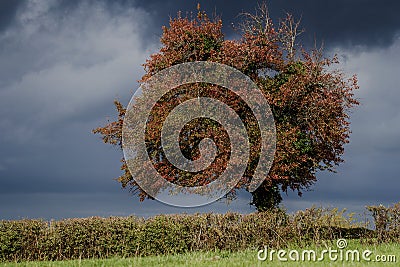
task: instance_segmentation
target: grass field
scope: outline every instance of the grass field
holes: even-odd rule
[[[248,250],[240,252],[228,252],[224,251],[214,252],[198,252],[176,255],[152,256],[147,257],[125,258],[98,259],[88,260],[76,260],[52,262],[33,262],[11,263],[0,263],[0,266],[25,266],[29,267],[56,266],[120,266],[188,266],[192,267],[201,266],[297,266],[398,266],[400,259],[400,244],[361,245],[359,241],[349,240],[347,247],[342,250],[345,254],[349,250],[357,250],[361,253],[365,250],[369,250],[373,253],[368,257],[371,259],[370,263],[360,258],[360,261],[346,261],[343,255],[344,260],[331,261],[326,253],[322,262],[306,261],[308,260],[295,262],[289,259],[287,254],[288,262],[279,261],[275,253],[272,261],[268,260],[262,261],[258,260],[257,255],[257,250]],[[336,244],[324,245],[318,247],[296,248],[284,249],[288,252],[292,249],[296,249],[301,254],[303,250],[307,249],[316,251],[317,258],[321,255],[321,251],[331,246],[331,249],[337,249]],[[378,255],[383,256],[395,255],[395,262],[378,262],[374,259]]]

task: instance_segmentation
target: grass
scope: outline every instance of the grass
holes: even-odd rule
[[[395,255],[397,262],[379,262],[374,261],[369,262],[362,260],[360,262],[352,261],[330,261],[327,254],[323,261],[319,262],[302,261],[296,262],[291,261],[285,262],[278,261],[276,253],[272,262],[267,259],[266,261],[261,261],[257,259],[257,249],[237,252],[218,251],[208,252],[195,252],[183,254],[141,257],[79,260],[75,260],[48,262],[41,262],[37,261],[33,262],[9,263],[0,263],[0,266],[9,267],[16,266],[37,267],[52,266],[50,267],[77,266],[116,266],[188,266],[192,267],[203,266],[217,266],[221,267],[226,266],[304,266],[397,266],[400,261],[400,244],[397,243],[376,245],[362,244],[357,240],[348,240],[348,246],[342,251],[351,250],[357,250],[361,252],[368,249],[373,252],[370,257],[373,261],[377,255]],[[329,245],[325,244],[318,246],[313,246],[305,248],[290,248],[285,250],[297,249],[300,254],[303,249],[312,249],[316,251],[318,257],[323,249],[330,247],[337,250],[335,243]]]

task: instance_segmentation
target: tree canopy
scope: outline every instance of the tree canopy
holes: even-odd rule
[[[170,20],[169,26],[163,27],[160,51],[150,56],[144,65],[146,73],[139,82],[145,82],[157,73],[169,67],[186,62],[205,61],[221,63],[233,67],[249,77],[259,87],[269,104],[274,118],[276,130],[276,151],[270,170],[261,186],[252,193],[253,197],[252,203],[260,211],[276,206],[281,200],[281,191],[295,190],[299,195],[317,181],[317,171],[334,171],[336,166],[343,162],[344,145],[349,142],[350,129],[349,110],[359,103],[354,97],[354,90],[358,88],[356,76],[346,77],[344,72],[331,66],[339,63],[337,56],[329,58],[324,57],[322,49],[312,49],[308,51],[298,44],[297,36],[302,32],[297,21],[289,14],[275,26],[268,14],[267,6],[263,3],[256,14],[243,14],[239,30],[240,38],[232,40],[226,40],[222,31],[222,19],[212,18],[199,9],[196,17],[178,15]],[[233,107],[238,102],[236,111],[243,118],[249,118],[247,110],[231,95],[222,87],[200,84],[178,88],[167,96],[167,106],[152,114],[161,120],[167,111],[174,107],[176,101],[183,101],[181,95],[192,97],[202,95],[218,97],[223,94]],[[197,121],[197,125],[188,126],[186,130],[187,137],[181,147],[183,152],[188,159],[195,159],[199,152],[190,145],[198,146],[200,140],[210,135],[215,138],[224,133],[211,131],[219,125],[209,121]],[[122,130],[126,108],[118,101],[114,101],[118,114],[117,120],[109,122],[105,126],[95,129],[94,133],[101,134],[103,141],[122,148]],[[117,178],[124,188],[129,188],[143,200],[149,196],[138,184],[132,176],[124,159],[122,159],[122,175]],[[242,178],[230,193],[232,197],[238,189],[245,188],[251,180],[257,160],[257,149],[251,149],[247,168]],[[185,180],[180,179],[177,173],[165,172],[164,177],[175,183],[190,184],[201,184],[208,183],[207,178],[211,174],[206,172]],[[213,173],[221,171],[229,159],[229,155],[225,153],[223,141],[214,164]],[[161,153],[158,142],[148,145],[148,153]],[[162,158],[155,156],[152,163],[161,171],[164,163]],[[255,133],[249,141],[252,145],[257,146],[259,136]],[[249,133],[256,125],[244,119]],[[155,133],[159,124],[155,120],[153,125]],[[198,134],[190,138],[190,132]],[[145,166],[142,175],[146,175]]]

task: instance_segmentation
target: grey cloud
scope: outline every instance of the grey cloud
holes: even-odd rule
[[[103,4],[82,4],[75,10],[62,17],[50,12],[52,6],[44,1],[31,1],[26,9],[20,10],[16,24],[0,37],[1,44],[4,44],[0,54],[5,63],[1,64],[1,80],[3,84],[0,91],[2,120],[3,134],[7,136],[7,129],[11,129],[15,119],[20,119],[16,129],[10,134],[12,138],[16,138],[15,132],[20,132],[27,137],[31,129],[38,129],[43,126],[78,114],[83,114],[107,100],[111,102],[114,97],[126,97],[137,85],[136,81],[143,72],[140,65],[145,61],[145,55],[151,51],[142,43],[142,36],[145,35],[146,25],[150,23],[146,12],[139,9],[128,10],[116,17],[111,16]],[[24,119],[27,125],[23,124]]]
[[[0,190],[1,194],[15,193],[80,192],[107,191],[111,185],[120,190],[120,186],[111,178],[118,176],[121,153],[115,149],[103,145],[99,137],[94,137],[90,130],[105,123],[108,116],[114,116],[113,99],[118,98],[126,104],[138,85],[137,81],[143,73],[141,65],[154,48],[152,43],[144,42],[146,31],[151,25],[151,19],[146,11],[140,8],[116,8],[120,10],[117,15],[109,10],[110,4],[99,2],[83,2],[70,7],[66,13],[61,13],[58,9],[58,1],[32,1],[24,3],[18,10],[13,24],[0,34],[0,120]],[[0,204],[0,210],[5,209],[6,201]]]
[[[356,147],[358,151],[369,152],[381,152],[386,153],[392,151],[400,151],[400,144],[398,137],[400,134],[400,111],[398,107],[400,99],[400,78],[399,74],[400,50],[400,38],[397,38],[393,44],[389,47],[367,52],[353,52],[350,50],[334,50],[338,55],[347,54],[348,59],[343,66],[348,73],[357,73],[359,79],[360,89],[356,94],[362,104],[352,116],[353,126],[352,145]]]

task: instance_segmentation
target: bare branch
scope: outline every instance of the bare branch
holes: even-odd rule
[[[240,28],[244,31],[242,32],[248,33],[252,35],[259,35],[261,34],[267,37],[273,27],[273,24],[269,14],[267,3],[265,1],[260,4],[258,4],[257,8],[254,14],[247,12],[241,13],[241,15],[245,18],[243,22],[240,24]]]
[[[287,53],[287,57],[289,61],[293,61],[295,58],[297,42],[296,44],[296,38],[304,32],[304,29],[300,28],[301,17],[299,20],[295,20],[292,14],[286,13],[286,17],[282,20],[280,22],[279,32],[280,34],[280,40],[284,47]]]

